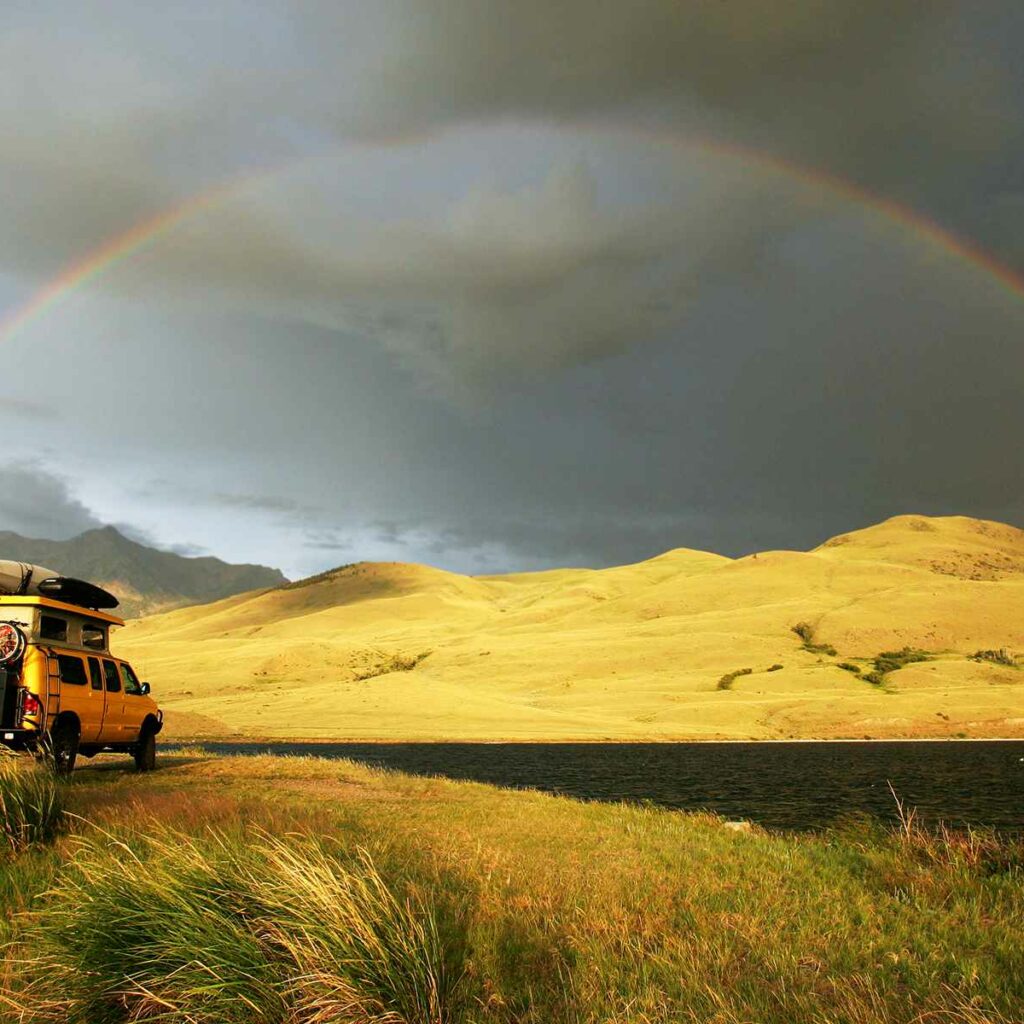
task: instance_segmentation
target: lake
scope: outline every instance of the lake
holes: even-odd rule
[[[516,788],[532,788],[584,799],[610,801],[646,801],[681,810],[708,809],[731,819],[744,819],[777,829],[809,829],[825,826],[844,815],[864,813],[893,820],[896,807],[887,783],[927,822],[994,827],[1007,832],[1024,833],[1024,740],[1020,741],[947,741],[654,743],[202,743],[203,748],[216,753],[308,754],[328,758],[345,758],[415,774],[443,776]]]

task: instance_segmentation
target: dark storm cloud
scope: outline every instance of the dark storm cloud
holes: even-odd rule
[[[1018,184],[1024,149],[1024,63],[1018,59],[1024,31],[1024,7],[1004,1],[915,3],[909,0],[701,0],[691,3],[663,0],[597,5],[585,0],[552,4],[537,0],[511,5],[499,0],[444,0],[436,4],[405,3],[397,44],[387,50],[373,79],[380,101],[368,107],[381,122],[407,128],[494,117],[593,118],[655,130],[700,133],[754,147],[841,176],[900,201],[997,250],[1006,260],[1022,259],[1015,238],[991,226],[1008,183]]]
[[[117,233],[215,182],[298,156],[335,152],[320,173],[211,207],[92,283],[111,303],[75,306],[24,335],[12,396],[28,415],[40,379],[57,405],[76,410],[73,434],[40,415],[15,435],[21,450],[36,451],[40,436],[111,488],[108,518],[140,516],[164,543],[202,543],[221,554],[240,537],[255,537],[232,557],[288,566],[290,548],[311,552],[304,571],[359,557],[403,558],[479,570],[630,561],[681,545],[739,553],[772,546],[805,546],[895,512],[960,512],[1019,520],[1024,514],[1021,405],[1023,305],[991,279],[913,232],[745,166],[742,154],[696,176],[693,154],[650,156],[656,171],[616,164],[609,148],[592,151],[574,124],[605,126],[640,150],[657,137],[710,135],[832,172],[905,203],[1023,266],[1021,9],[1013,5],[812,0],[610,4],[441,0],[429,3],[286,5],[36,5],[13,10],[0,49],[4,72],[0,269],[24,291]],[[7,520],[65,534],[96,523],[60,480],[26,467],[8,488]],[[117,392],[116,413],[80,398]],[[167,486],[136,487],[152,473]]]
[[[661,113],[681,125],[713,124],[721,130],[754,129],[783,148],[790,143],[821,159],[843,165],[857,177],[911,160],[918,175],[941,174],[919,147],[931,145],[974,161],[1021,137],[1017,114],[1021,73],[1012,41],[1023,28],[1020,7],[1006,3],[966,4],[945,0],[924,4],[901,0],[724,0],[642,0],[626,5],[575,0],[554,4],[536,0],[511,5],[500,0],[443,0],[435,4],[404,3],[397,44],[388,48],[373,80],[382,99],[372,110],[410,125],[499,116],[573,117],[619,112],[626,123],[638,113]],[[320,46],[330,46],[334,36],[318,25]]]
[[[62,540],[71,538],[87,530],[104,525],[72,493],[68,481],[31,462],[7,462],[0,470],[0,527],[29,537]]]

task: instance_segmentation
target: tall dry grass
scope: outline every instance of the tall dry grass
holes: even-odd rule
[[[142,1019],[195,1024],[230,1024],[256,1021],[322,1024],[446,1024],[461,1017],[462,949],[448,945],[429,899],[404,884],[386,882],[366,852],[331,849],[307,836],[274,837],[252,830],[240,833],[137,835],[127,841],[95,832],[75,842],[68,869],[48,893],[23,948],[23,989],[15,1001],[26,1020],[66,1021],[70,1024],[103,1024]]]

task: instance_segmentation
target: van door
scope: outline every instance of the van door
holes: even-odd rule
[[[81,731],[81,742],[92,742],[98,737],[103,716],[104,700],[103,690],[95,691],[90,685],[84,658],[78,654],[55,652],[60,682],[60,712],[73,712],[79,720]]]
[[[126,739],[132,741],[137,739],[144,719],[149,709],[149,702],[144,700],[141,684],[129,663],[120,663],[124,697],[124,712],[123,731]]]
[[[103,674],[100,663],[98,658],[91,656],[87,658],[91,691],[103,704],[103,710],[100,715],[100,719],[95,734],[88,739],[97,740],[102,732],[106,709]],[[83,732],[82,740],[87,739]]]
[[[100,739],[105,743],[117,743],[123,740],[124,696],[117,664],[111,660],[103,659],[102,664],[104,676],[106,700],[106,710]]]

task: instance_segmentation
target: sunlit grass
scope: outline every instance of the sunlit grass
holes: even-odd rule
[[[729,831],[718,818],[643,807],[601,804],[400,774],[311,758],[204,758],[193,752],[149,777],[111,770],[78,772],[71,790],[75,807],[94,822],[57,845],[62,866],[45,898],[28,902],[15,936],[23,966],[8,981],[8,998],[26,1008],[26,1019],[120,1021],[161,1013],[166,1020],[291,1021],[663,1022],[959,1022],[965,1024],[1019,1020],[1024,998],[1024,891],[1019,844],[981,833],[925,833],[910,816],[901,832],[863,821],[818,836]]]
[[[91,832],[70,848],[70,865],[44,899],[26,946],[27,1003],[42,1018],[95,1023],[133,1018],[216,1023],[260,1020],[444,1022],[453,1019],[464,968],[459,944],[449,945],[429,898],[420,892],[393,892],[366,852],[330,849],[307,836],[271,837],[253,830],[229,833],[130,835],[121,840],[108,833]]]
[[[64,803],[64,786],[51,772],[27,759],[5,756],[0,759],[0,842],[8,855],[17,853],[32,843],[47,841],[61,825]]]

